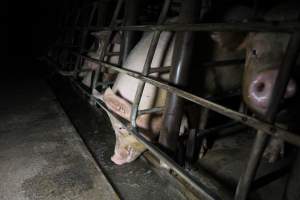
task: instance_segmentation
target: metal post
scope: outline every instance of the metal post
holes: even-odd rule
[[[80,41],[80,47],[79,52],[82,53],[84,52],[85,47],[89,31],[88,29],[84,30],[83,30]],[[95,14],[97,8],[96,7],[97,5],[95,4],[94,3],[87,22],[87,27],[91,26],[93,18]],[[76,60],[75,69],[76,74],[79,70],[81,62],[81,59],[80,58]]]
[[[149,49],[147,53],[145,64],[144,63],[142,74],[146,76],[149,74],[151,68],[151,64],[154,57],[155,51],[160,37],[161,31],[155,31],[153,35]],[[132,106],[131,114],[130,118],[132,127],[135,128],[137,127],[136,121],[138,114],[138,109],[145,85],[145,81],[140,81],[138,85],[134,100]],[[162,24],[166,18],[169,8],[171,0],[165,0],[164,5],[160,14],[157,24]]]
[[[124,0],[118,0],[116,7],[109,26],[111,28],[115,26],[118,17],[123,4]],[[92,91],[96,88],[98,80],[100,74],[100,70],[101,64],[102,63],[98,62],[99,66],[96,70],[92,72],[92,79],[90,88],[90,92],[92,95]],[[101,60],[100,61],[104,59],[107,47],[108,47],[110,38],[111,38],[112,31],[110,31],[108,35],[108,36],[104,42],[103,47],[103,51],[101,52],[99,60]],[[90,102],[92,105],[95,104],[93,97],[92,99],[91,97]]]
[[[138,0],[127,0],[125,3],[125,19],[124,24],[125,26],[138,24],[137,23],[138,15],[139,8],[139,5],[140,1]],[[121,47],[123,48],[121,49],[122,55],[122,63],[124,63],[130,51],[133,47],[136,41],[137,37],[137,32],[135,31],[124,31],[123,39]]]
[[[296,62],[300,48],[300,33],[299,32],[292,34],[289,42],[285,56],[279,70],[273,90],[269,106],[265,115],[265,120],[270,123],[274,123],[275,118],[279,107],[279,104],[283,96],[289,80],[290,78],[290,73],[292,69]],[[235,196],[235,200],[245,200],[249,192],[252,182],[255,177],[259,164],[261,158],[266,145],[267,140],[269,136],[261,131],[258,131],[252,149],[248,163],[246,169],[244,173],[240,179],[237,187]]]
[[[186,87],[188,82],[188,73],[191,59],[194,40],[194,32],[177,32],[175,38],[175,42],[171,73],[169,82],[172,84],[182,88]],[[163,125],[159,138],[159,142],[169,153],[174,155],[177,149],[177,142],[179,134],[179,130],[183,113],[183,109],[184,99],[183,99],[172,93],[168,93],[166,104],[166,110],[164,114]],[[180,15],[178,19],[178,24],[185,23],[194,23],[200,11],[200,1],[194,0],[185,0],[181,9]]]

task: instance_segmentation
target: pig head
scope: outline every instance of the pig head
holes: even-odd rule
[[[272,93],[277,76],[279,67],[282,63],[288,44],[291,35],[284,33],[249,33],[247,37],[243,42],[239,48],[246,48],[246,59],[243,84],[243,99],[247,106],[257,115],[264,116],[270,104]],[[272,9],[264,17],[266,21],[277,21],[287,20],[289,21],[298,19],[300,7],[281,5]],[[268,159],[269,162],[273,162],[277,160],[281,154],[282,157],[284,150],[284,143],[282,140],[272,137],[264,153],[264,157]],[[297,86],[296,81],[292,78],[290,78],[282,100],[283,101],[294,96],[297,90]],[[285,123],[279,125],[287,128]]]
[[[251,110],[259,114],[263,115],[266,111],[270,102],[271,95],[272,91],[276,78],[278,74],[278,69],[282,62],[287,46],[289,39],[289,35],[282,33],[250,33],[244,44],[247,50],[246,53],[246,59],[244,75],[243,88],[243,96],[245,102]],[[284,96],[285,99],[293,97],[296,91],[296,82],[291,78],[287,86]]]

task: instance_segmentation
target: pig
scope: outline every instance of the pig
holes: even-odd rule
[[[100,59],[100,54],[101,54],[103,50],[104,40],[109,36],[109,32],[105,31],[98,31],[100,32],[95,32],[91,33],[96,39],[96,40],[92,45],[87,55],[88,56],[95,59]],[[88,60],[85,60],[81,68],[82,72],[79,73],[79,77],[83,78],[82,79],[82,83],[88,87],[90,87],[91,84],[92,72],[93,71],[97,69],[99,65],[95,63]],[[120,33],[116,33],[113,38],[111,44],[108,48],[110,49],[110,51],[115,53],[120,52]],[[116,75],[117,74],[109,70],[103,71],[103,75],[102,80],[104,82],[109,82],[113,81]],[[111,56],[106,56],[103,60],[112,64],[118,64],[119,59],[119,55],[115,55]],[[96,95],[99,93],[97,91],[93,91],[93,94]]]
[[[250,110],[251,110],[257,115],[263,116],[266,112],[270,102],[271,94],[275,80],[278,74],[278,68],[282,61],[289,41],[290,35],[285,33],[271,33],[249,33],[245,40],[241,44],[241,48],[246,48],[246,58],[243,83],[243,97],[244,101]],[[264,19],[267,21],[297,20],[299,15],[299,7],[291,6],[293,7],[281,6],[277,6],[265,15]],[[270,162],[273,162],[279,158],[283,153],[283,140],[272,138],[264,153],[264,157]],[[283,99],[287,99],[292,97],[296,94],[297,86],[295,80],[291,78],[288,83]],[[283,123],[281,126],[287,127]]]
[[[101,98],[109,109],[119,116],[129,121],[131,113],[132,103],[134,99],[139,80],[124,74],[118,74],[115,82],[112,88],[107,88]],[[214,95],[220,91],[224,92],[241,88],[243,65],[233,65],[224,67],[205,69],[205,79],[202,87],[205,94],[210,95]],[[131,162],[137,158],[146,148],[135,139],[113,116],[109,114],[112,125],[116,135],[116,144],[114,154],[111,159],[115,163],[119,165]],[[235,59],[239,59],[244,55],[243,50],[238,48],[238,42],[244,39],[246,33],[236,33],[226,32],[228,33],[215,32],[210,35],[214,42],[213,55],[215,60]],[[142,72],[142,68],[144,64],[149,47],[152,39],[153,33],[144,33],[144,35],[135,47],[133,48],[123,66],[123,68],[138,72]],[[155,52],[151,68],[155,68],[165,66],[171,66],[174,44],[173,34],[170,32],[162,32]],[[166,95],[166,91],[146,83],[139,107],[139,109],[147,109],[153,107],[160,107],[165,105]],[[160,131],[162,119],[162,115],[142,115],[137,118],[137,125],[142,129],[147,130],[155,134]],[[189,121],[185,115],[181,121],[180,134],[183,134],[184,130],[189,127]],[[168,73],[160,74],[157,73],[152,75],[166,81],[170,78]],[[239,12],[244,15],[249,13],[247,9],[247,12]],[[235,10],[230,12],[236,12],[236,8]],[[211,84],[217,82],[219,84]]]
[[[124,74],[119,73],[112,88],[107,88],[102,97],[103,101],[109,109],[121,117],[129,121],[131,113],[132,103],[134,99],[139,80]],[[131,162],[136,159],[139,155],[147,149],[133,137],[113,116],[109,114],[112,125],[116,135],[116,142],[114,154],[111,159],[115,164],[120,165]],[[123,68],[138,72],[142,72],[142,70],[153,35],[153,33],[146,32],[136,46],[132,49],[123,65]],[[151,68],[154,68],[171,65],[172,56],[174,41],[172,32],[162,32],[159,39],[158,43],[151,66]],[[167,92],[150,84],[146,83],[139,107],[140,110],[156,107],[164,106]],[[152,115],[146,114],[138,117],[137,122],[138,127],[142,129],[147,130],[153,133],[158,133],[161,127],[162,115]],[[168,80],[169,74],[162,74],[154,73],[152,77],[159,77],[164,80]]]

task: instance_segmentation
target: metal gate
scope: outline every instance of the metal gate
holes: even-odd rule
[[[202,1],[185,0],[181,7],[181,12],[179,18],[180,24],[172,24],[164,25],[170,5],[172,4],[172,0],[165,0],[156,25],[134,25],[137,13],[136,12],[138,1],[134,0],[117,0],[112,16],[108,11],[111,5],[109,1],[100,1],[79,9],[73,11],[66,18],[65,23],[62,27],[62,36],[61,40],[51,48],[51,55],[48,59],[57,66],[57,70],[62,74],[69,77],[76,86],[90,98],[93,103],[115,116],[122,123],[127,127],[130,132],[158,158],[169,166],[174,172],[180,176],[195,190],[207,199],[223,199],[218,194],[214,194],[202,183],[196,180],[167,154],[156,145],[150,142],[139,132],[135,121],[140,114],[162,112],[166,111],[172,102],[166,105],[166,108],[154,108],[146,110],[138,110],[145,83],[149,83],[157,87],[168,91],[177,105],[184,99],[225,116],[237,122],[257,130],[256,137],[249,158],[247,166],[240,178],[235,194],[235,200],[241,200],[246,199],[255,177],[257,168],[260,162],[265,146],[266,141],[269,136],[279,138],[289,143],[300,146],[300,136],[296,134],[279,127],[274,124],[280,101],[284,95],[284,91],[288,83],[292,67],[295,63],[299,52],[300,42],[300,23],[281,23],[277,24],[267,23],[204,23],[194,24],[194,9],[200,9],[201,5],[197,5]],[[269,32],[286,32],[291,34],[291,36],[286,53],[278,74],[273,90],[270,104],[264,117],[259,119],[225,107],[209,100],[195,95],[181,89],[183,70],[189,70],[183,68],[178,70],[178,66],[172,66],[179,71],[175,76],[176,77],[171,84],[159,81],[149,76],[150,74],[171,69],[166,67],[162,68],[150,69],[151,64],[161,31],[174,31],[181,36],[183,48],[177,50],[181,52],[180,62],[186,62],[189,57],[188,53],[184,47],[184,41],[191,39],[191,33],[198,31],[224,31]],[[101,84],[99,77],[102,68],[107,68],[133,77],[140,80],[135,99],[133,103],[130,126],[128,126],[127,122],[108,110],[104,103],[99,100],[94,98],[91,94],[94,89]],[[122,68],[122,64],[132,46],[132,42],[135,32],[142,32],[145,31],[150,31],[154,32],[142,73],[135,72]],[[86,46],[90,31],[101,31],[99,30],[108,31],[108,36],[105,40],[103,50],[98,61],[83,54],[87,51]],[[80,66],[83,60],[87,60],[98,64],[100,66],[93,72],[92,79],[92,83],[89,88],[84,88],[77,80],[77,76],[81,71]],[[116,31],[122,31],[123,35],[121,51],[117,53],[109,52],[108,47],[112,38],[112,34]],[[115,65],[104,61],[105,56],[109,55],[120,55],[119,64]],[[106,22],[109,15],[111,18],[110,22],[107,26]],[[66,53],[65,57],[61,58],[62,52]],[[118,18],[122,15],[126,17],[123,19]],[[211,65],[217,65],[221,63],[216,62]]]

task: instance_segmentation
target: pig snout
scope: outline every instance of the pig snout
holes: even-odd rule
[[[261,72],[255,77],[253,79],[250,84],[248,93],[249,95],[250,102],[254,108],[262,112],[266,110],[269,104],[273,87],[278,73],[278,70],[274,69],[275,70],[268,70]],[[293,96],[296,92],[296,84],[294,80],[290,79],[287,86],[284,96],[284,98],[289,98]]]

